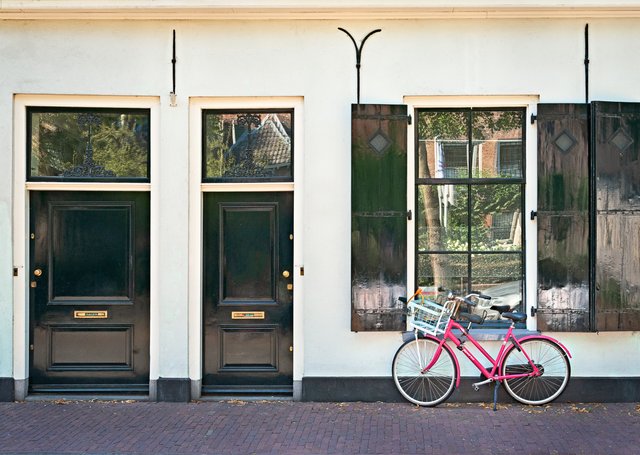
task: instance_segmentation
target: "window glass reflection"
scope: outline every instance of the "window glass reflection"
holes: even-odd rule
[[[87,180],[105,179],[128,180],[149,179],[150,124],[148,110],[94,109],[30,108],[28,112],[29,132],[28,152],[29,168],[28,180]]]
[[[293,154],[292,145],[293,111],[245,111],[241,112],[221,111],[204,111],[203,118],[204,131],[203,176],[204,181],[253,181],[257,180],[292,181],[292,160]]]

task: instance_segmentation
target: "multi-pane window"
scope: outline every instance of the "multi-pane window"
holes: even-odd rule
[[[293,180],[293,110],[246,110],[242,111],[220,110],[203,110],[203,182],[231,181],[275,181],[284,182]]]
[[[524,109],[424,109],[417,112],[417,149],[416,202],[417,223],[416,242],[416,276],[419,286],[426,287],[435,292],[442,288],[466,293],[471,290],[481,291],[494,297],[492,304],[508,304],[514,311],[523,309],[523,270],[524,250],[522,217],[524,200]],[[487,320],[499,320],[499,313],[488,309],[487,304],[474,310],[481,314],[486,311]]]
[[[33,181],[93,181],[97,180],[138,181],[150,181],[150,109],[77,108],[33,107],[27,109],[28,159],[27,179]]]

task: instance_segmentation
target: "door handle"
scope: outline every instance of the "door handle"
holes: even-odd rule
[[[42,275],[43,273],[42,269],[38,268],[37,268],[33,271],[33,275],[37,277],[43,276]]]

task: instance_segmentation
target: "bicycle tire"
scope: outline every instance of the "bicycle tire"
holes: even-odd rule
[[[411,340],[403,344],[395,354],[392,365],[392,375],[396,386],[404,398],[417,405],[430,407],[435,406],[447,399],[454,392],[457,376],[457,367],[450,349],[444,345],[437,361],[428,372],[422,374],[422,370],[431,361],[438,348],[438,341],[428,338],[415,340]]]
[[[502,381],[506,390],[515,400],[528,405],[543,405],[552,401],[559,397],[566,388],[570,379],[571,369],[568,357],[563,348],[553,341],[543,338],[531,338],[521,342],[521,346],[542,372],[542,376],[511,379],[506,379]],[[499,374],[504,375],[507,371],[512,374],[528,372],[533,369],[521,351],[513,344],[504,356]]]

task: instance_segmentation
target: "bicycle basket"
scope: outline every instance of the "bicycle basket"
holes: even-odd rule
[[[436,335],[440,333],[444,333],[451,316],[451,305],[445,304],[444,306],[432,301],[423,298],[419,301],[412,301],[407,305],[409,312],[408,321],[411,328],[414,328],[426,334]]]

